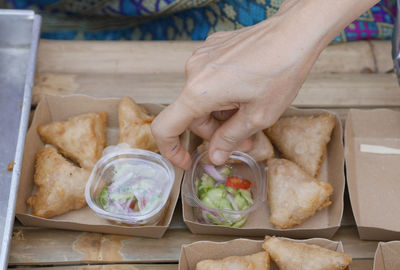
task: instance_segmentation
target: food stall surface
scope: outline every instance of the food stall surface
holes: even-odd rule
[[[42,94],[57,94],[61,95],[82,94],[98,97],[115,97],[130,96],[140,103],[146,102],[167,104],[175,99],[184,85],[184,69],[185,61],[199,44],[198,42],[82,42],[52,41],[42,40],[39,47],[35,85],[33,93],[33,103],[37,104]],[[133,269],[178,269],[178,261],[182,244],[188,244],[199,240],[224,241],[239,238],[234,236],[206,235],[196,235],[191,233],[183,222],[179,201],[171,225],[162,239],[156,239],[89,232],[74,231],[22,226],[19,222],[15,223],[9,258],[9,267],[15,269],[52,269],[56,270]],[[344,122],[350,108],[387,108],[400,110],[400,92],[393,69],[389,42],[363,42],[352,43],[330,46],[322,53],[309,77],[300,92],[293,105],[302,108],[324,108],[337,113]],[[344,215],[341,223],[341,227],[331,240],[343,242],[345,252],[353,257],[352,270],[363,269],[372,269],[373,259],[378,241],[360,241],[349,201],[346,194]]]

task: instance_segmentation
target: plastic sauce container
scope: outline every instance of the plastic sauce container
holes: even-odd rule
[[[200,223],[226,226],[239,228],[246,223],[248,215],[255,210],[265,199],[265,183],[264,174],[255,160],[247,154],[239,151],[234,151],[225,165],[216,167],[208,160],[208,151],[199,153],[196,150],[192,158],[193,162],[186,182],[184,188],[184,197],[187,203],[193,207],[195,216]]]
[[[124,145],[106,147],[104,151],[103,157],[98,161],[93,169],[85,189],[85,197],[88,205],[97,215],[118,224],[127,225],[133,225],[156,224],[160,221],[167,206],[170,193],[174,182],[175,176],[174,169],[170,162],[165,159],[160,155],[149,151],[129,148]]]

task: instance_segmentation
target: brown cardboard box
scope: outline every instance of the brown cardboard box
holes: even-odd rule
[[[378,145],[397,148],[400,149],[400,112],[393,111],[385,109],[379,109],[375,110],[350,110],[347,117],[345,133],[345,150],[347,181],[351,203],[359,234],[361,239],[378,240],[394,240],[400,238],[400,160],[400,155],[368,153],[360,151],[360,145],[365,144]]]
[[[374,261],[374,270],[399,270],[400,268],[400,241],[393,241],[391,242],[381,242],[379,243],[375,254]]]
[[[170,195],[169,203],[163,218],[158,225],[150,225],[133,227],[114,225],[104,219],[99,217],[88,207],[48,219],[37,217],[30,214],[31,209],[27,206],[26,201],[31,195],[34,188],[33,178],[36,153],[42,149],[44,145],[37,132],[38,125],[49,123],[53,121],[62,121],[66,120],[70,117],[89,112],[108,112],[107,144],[110,145],[118,143],[118,105],[120,100],[115,98],[109,99],[96,99],[91,97],[79,95],[65,97],[57,96],[46,96],[42,99],[37,108],[31,125],[27,134],[21,174],[16,207],[16,215],[23,225],[76,230],[118,234],[131,235],[159,238],[163,236],[169,225],[179,196],[180,186],[183,175],[183,171],[179,169],[175,168],[175,182]],[[155,115],[163,109],[163,106],[154,104],[144,104],[147,110]],[[184,145],[188,145],[188,137],[187,134],[181,139]]]
[[[307,220],[301,225],[285,230],[275,228],[269,221],[269,208],[266,200],[255,212],[250,214],[246,223],[242,228],[235,228],[213,225],[199,223],[193,213],[193,209],[185,200],[184,196],[182,196],[183,214],[184,221],[192,233],[203,234],[235,235],[242,236],[256,236],[273,235],[297,238],[303,238],[318,237],[331,238],[338,229],[340,225],[343,211],[343,199],[345,183],[344,172],[344,155],[342,133],[342,127],[339,118],[335,114],[336,120],[336,124],[332,134],[331,140],[328,145],[327,154],[323,162],[318,178],[322,180],[327,180],[334,187],[334,192],[331,197],[332,205],[318,212],[312,217]],[[285,113],[284,116],[299,115],[319,115],[327,112],[332,113],[324,110],[314,110],[289,108]],[[190,143],[189,150],[194,151],[201,141],[197,136],[191,135]],[[182,184],[182,194],[184,191],[184,185],[189,180],[186,173]]]
[[[183,245],[181,251],[179,262],[179,270],[195,270],[196,265],[199,261],[207,259],[221,259],[230,256],[241,256],[253,254],[264,250],[262,247],[263,241],[259,240],[239,239],[235,239],[235,240],[224,242],[200,241],[187,245]],[[294,241],[318,245],[325,248],[336,251],[343,252],[343,247],[342,243],[320,238],[312,238],[314,239],[300,240],[292,240]],[[278,268],[272,261],[271,266],[271,270],[278,270]]]

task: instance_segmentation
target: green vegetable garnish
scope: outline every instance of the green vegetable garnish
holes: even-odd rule
[[[217,209],[211,213],[209,211],[201,209],[202,213],[203,219],[207,219],[206,221],[216,225],[221,225],[239,228],[246,222],[247,216],[241,216],[237,214],[229,214],[218,211],[219,210],[229,210],[233,211],[244,210],[250,207],[253,203],[252,195],[249,186],[251,181],[245,180],[241,181],[246,184],[247,189],[235,188],[235,185],[226,186],[226,179],[223,183],[218,176],[218,181],[208,174],[207,173],[203,173],[200,179],[196,179],[195,184],[197,191],[197,196],[206,207]],[[241,180],[238,178],[231,175],[231,169],[226,166],[218,171],[220,174],[225,176],[225,178],[230,177]],[[209,164],[207,169],[211,172],[215,172],[214,168],[210,168]],[[244,185],[237,185],[240,187]]]

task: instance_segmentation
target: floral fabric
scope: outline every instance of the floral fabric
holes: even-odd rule
[[[105,40],[203,40],[210,34],[217,31],[237,29],[255,24],[273,15],[278,9],[283,0],[131,0],[4,0],[7,8],[32,9],[41,14],[43,18],[42,37],[52,39]],[[391,39],[396,14],[395,0],[382,0],[350,25],[334,39],[334,42],[343,42],[364,39]]]

